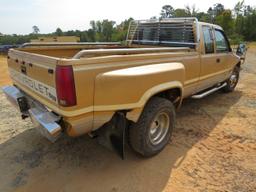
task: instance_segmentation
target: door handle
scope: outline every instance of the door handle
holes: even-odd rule
[[[220,63],[220,58],[217,58],[216,61],[218,63]]]

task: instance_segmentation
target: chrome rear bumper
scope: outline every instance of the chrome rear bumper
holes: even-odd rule
[[[60,121],[61,117],[50,111],[48,109],[38,102],[34,100],[30,97],[14,86],[6,86],[2,88],[2,89],[8,100],[19,110],[20,110],[22,116],[30,116],[31,119],[33,123],[36,127],[41,133],[44,136],[52,142],[56,141],[60,135],[62,131],[61,126],[56,122]],[[20,109],[20,105],[18,101],[20,98],[24,98],[25,97],[26,98],[26,102],[28,102],[29,109],[25,111]]]

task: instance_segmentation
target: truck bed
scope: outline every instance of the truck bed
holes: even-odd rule
[[[125,46],[115,42],[113,43],[29,43],[22,45],[24,46],[15,50],[18,50],[24,52],[53,57],[70,59],[74,58],[75,59],[79,59],[82,57],[94,57],[112,55],[120,55],[137,54],[163,52],[189,51],[191,49],[188,47],[169,47],[146,45],[133,45]]]
[[[153,63],[160,59],[164,62],[172,61],[172,57],[179,57],[176,60],[182,59],[183,55],[189,52],[189,55],[193,55],[197,54],[196,50],[185,47],[163,47],[139,45],[131,46],[123,46],[119,44],[105,45],[99,45],[95,44],[91,45],[78,45],[70,45],[32,46],[9,50],[8,61],[10,75],[13,80],[15,85],[35,99],[57,113],[66,116],[72,116],[80,114],[79,110],[84,107],[89,106],[93,103],[93,94],[88,98],[85,99],[84,93],[80,92],[77,92],[77,105],[72,107],[63,107],[58,104],[56,89],[56,78],[55,74],[56,66],[72,66],[74,71],[74,75],[76,87],[77,90],[85,89],[89,92],[93,92],[93,82],[97,74],[101,71],[106,71],[125,67],[119,64],[123,63],[127,63],[132,66],[139,65],[144,65]],[[101,67],[90,72],[98,64],[102,65]],[[87,76],[86,81],[82,81],[85,74]],[[139,62],[143,59],[143,63]],[[77,112],[70,112],[77,110]]]

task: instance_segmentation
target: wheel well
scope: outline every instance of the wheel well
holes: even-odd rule
[[[241,62],[240,62],[236,64],[236,67],[240,68],[241,66]]]
[[[172,88],[167,90],[159,92],[158,93],[153,95],[148,99],[147,103],[150,102],[148,101],[154,97],[159,97],[167,99],[172,102],[175,107],[175,108],[179,108],[182,100],[182,90],[179,88]],[[127,112],[127,116],[126,116],[130,121],[131,122],[137,122],[140,116],[141,116],[142,110],[137,111],[133,110],[129,110],[124,112]]]
[[[178,107],[180,103],[181,99],[181,95],[182,95],[180,88],[171,88],[173,89],[166,90],[156,94],[156,95],[153,96],[164,98],[169,100],[173,103],[175,107]]]

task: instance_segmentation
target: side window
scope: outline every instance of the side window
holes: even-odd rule
[[[206,54],[213,53],[214,53],[214,43],[212,30],[211,28],[207,26],[203,26],[204,43],[205,48],[205,52]]]
[[[229,45],[222,31],[218,30],[215,29],[216,46],[216,51],[217,53],[228,52],[229,50]]]

